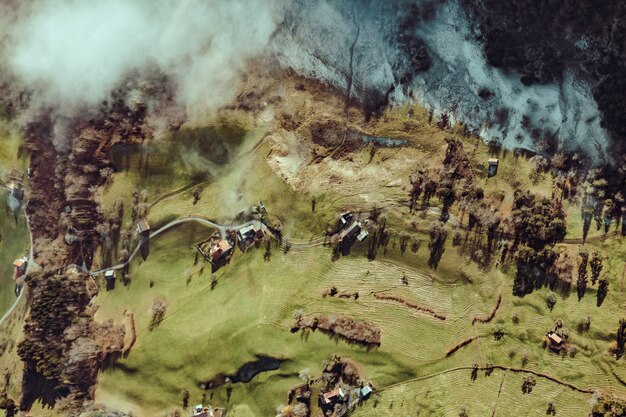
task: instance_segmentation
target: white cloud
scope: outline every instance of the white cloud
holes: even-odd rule
[[[24,87],[34,90],[39,100],[48,105],[73,107],[96,104],[107,98],[109,94],[130,71],[141,71],[155,65],[172,78],[179,88],[178,96],[187,106],[209,109],[228,100],[233,90],[232,85],[245,60],[263,50],[276,26],[276,16],[280,9],[280,2],[268,0],[184,0],[178,1],[156,0],[37,0],[20,6],[17,19],[6,30],[7,41],[3,52],[9,70]]]

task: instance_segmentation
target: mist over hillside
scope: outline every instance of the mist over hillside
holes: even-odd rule
[[[321,79],[342,90],[374,111],[388,102],[398,104],[408,101],[416,101],[433,110],[435,115],[446,114],[450,121],[460,121],[475,129],[486,141],[495,140],[510,148],[519,147],[548,152],[582,149],[597,162],[604,160],[610,144],[608,132],[601,125],[601,115],[592,93],[592,84],[574,68],[563,67],[561,76],[544,82],[524,83],[520,72],[495,68],[489,64],[485,55],[484,37],[477,19],[456,0],[441,2],[368,2],[323,0],[315,2],[294,2],[272,43],[273,49],[281,63],[307,76]],[[584,53],[586,46],[581,41],[578,52]],[[423,55],[416,63],[413,58],[417,55]]]
[[[177,101],[197,116],[213,111],[233,98],[234,86],[246,60],[260,52],[266,45],[280,15],[280,2],[239,0],[229,2],[188,0],[178,2],[158,1],[76,1],[39,0],[4,6],[8,22],[3,26],[1,55],[5,63],[4,75],[16,88],[31,92],[32,105],[49,107],[67,116],[99,105],[104,100],[110,100],[113,91],[125,87],[127,80],[148,79],[156,73],[175,85]]]
[[[533,26],[533,16],[515,20],[518,12],[525,16],[525,5],[510,9],[455,0],[376,1],[338,0],[252,2],[243,0],[225,3],[190,0],[177,3],[159,1],[119,2],[37,1],[5,4],[2,35],[3,81],[19,91],[30,91],[31,105],[44,105],[62,113],[83,112],[106,100],[130,78],[141,78],[143,73],[161,73],[175,89],[177,102],[185,107],[188,117],[201,117],[230,101],[247,60],[260,56],[275,57],[281,67],[324,82],[344,92],[348,103],[361,105],[373,113],[387,105],[418,102],[451,124],[461,121],[487,141],[497,141],[512,149],[518,147],[547,153],[582,150],[596,162],[610,161],[612,143],[622,143],[620,107],[621,94],[610,87],[611,76],[597,76],[597,68],[582,62],[601,62],[608,53],[598,46],[608,34],[592,32],[588,21],[573,20],[576,27],[557,27],[545,45],[540,44],[543,26]],[[511,29],[512,33],[494,23],[496,11],[506,20],[529,26]],[[538,52],[534,57],[532,47],[519,59],[515,54],[524,48],[524,37],[532,38]],[[605,8],[590,11],[589,21],[615,11]],[[619,45],[620,26],[612,26],[610,36]],[[531,10],[553,7],[540,5]],[[577,0],[582,5],[592,0]]]

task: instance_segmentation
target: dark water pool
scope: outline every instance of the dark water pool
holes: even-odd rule
[[[255,377],[261,373],[279,369],[284,360],[274,358],[269,356],[257,355],[257,360],[245,363],[233,374],[220,374],[205,383],[206,387],[214,388],[223,385],[228,380],[234,383],[249,383]]]
[[[406,145],[408,142],[402,139],[397,139],[386,137],[380,137],[355,133],[354,137],[359,140],[366,143],[373,143],[377,145],[392,147],[397,147]]]

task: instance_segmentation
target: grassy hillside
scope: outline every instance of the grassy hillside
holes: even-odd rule
[[[544,414],[549,400],[555,403],[559,415],[586,415],[592,394],[578,392],[539,376],[532,394],[521,395],[522,374],[498,370],[487,378],[482,371],[476,381],[471,380],[471,366],[492,364],[544,373],[585,390],[603,389],[624,395],[626,390],[610,372],[624,373],[607,351],[623,307],[623,272],[626,244],[613,240],[590,247],[610,256],[603,273],[610,279],[609,296],[598,309],[593,287],[579,303],[575,295],[560,296],[552,312],[546,307],[547,288],[520,299],[512,296],[512,277],[496,269],[481,270],[460,254],[449,238],[441,265],[436,271],[427,267],[428,254],[426,228],[435,216],[412,214],[398,202],[403,194],[402,185],[386,187],[384,182],[343,181],[335,191],[322,187],[316,190],[316,212],[311,212],[311,190],[295,190],[271,170],[264,159],[269,151],[266,145],[257,146],[263,132],[253,130],[238,146],[236,163],[214,169],[210,180],[202,184],[201,200],[194,205],[190,189],[161,200],[150,209],[149,220],[154,225],[192,214],[230,222],[237,212],[263,199],[272,218],[281,220],[286,236],[298,242],[318,237],[344,208],[367,210],[382,200],[391,230],[404,231],[423,242],[416,255],[408,249],[403,255],[393,242],[374,262],[366,259],[364,245],[355,247],[351,255],[332,262],[330,250],[324,247],[296,248],[287,253],[274,247],[269,260],[264,260],[262,248],[236,253],[230,264],[216,273],[217,283],[212,290],[210,268],[194,261],[192,244],[207,237],[213,231],[197,224],[185,224],[154,239],[148,260],[132,262],[130,286],[101,292],[95,302],[100,306],[97,319],[122,321],[124,312],[133,312],[139,339],[128,356],[101,374],[96,400],[147,417],[181,406],[183,389],[190,390],[190,404],[200,403],[204,392],[209,403],[227,407],[231,416],[268,416],[286,399],[289,388],[299,383],[302,369],[318,375],[323,362],[335,354],[355,359],[364,377],[381,389],[378,400],[369,400],[354,415],[413,415],[456,416],[464,405],[471,415],[528,415]],[[342,314],[372,322],[382,329],[381,348],[365,349],[314,332],[305,336],[289,333],[295,311],[311,314]],[[235,383],[202,390],[202,384],[237,370],[243,364],[254,360],[260,354],[285,360],[278,370],[262,373],[247,384]],[[185,182],[176,176],[165,184],[160,179],[119,173],[102,201],[114,201],[111,196],[130,198],[129,191],[139,186],[164,193],[169,183],[174,190]],[[499,177],[484,182],[486,193],[504,192],[503,205],[512,200],[511,180],[521,178],[531,169],[527,159],[504,156]],[[579,349],[575,357],[555,355],[543,347],[543,336],[557,319],[561,319]],[[418,139],[407,153],[417,158],[408,165],[399,164],[399,184],[406,183],[410,167],[443,159],[442,134],[428,142],[432,153],[420,152]],[[443,321],[395,302],[377,299],[374,294],[394,295],[444,315]],[[153,300],[167,303],[165,318],[157,328],[149,330]],[[323,291],[333,285],[341,291],[359,291],[359,300],[322,297]],[[469,139],[467,145],[477,166],[490,155],[485,146]],[[380,149],[373,164],[391,164],[400,157],[396,150]],[[487,317],[501,294],[503,300],[492,322],[471,324],[474,317]],[[539,183],[522,185],[549,196],[551,188],[550,177]],[[592,322],[590,333],[577,334],[577,321],[589,314]],[[447,358],[446,352],[462,341],[476,336],[476,340]],[[370,157],[367,151],[352,155],[353,164]],[[493,335],[495,329],[503,329],[504,337],[497,341]],[[374,193],[381,199],[376,201],[363,197]],[[350,187],[353,193],[339,192]]]

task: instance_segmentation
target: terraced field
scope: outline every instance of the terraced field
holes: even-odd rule
[[[623,395],[626,391],[615,375],[626,380],[626,372],[607,352],[619,319],[613,312],[623,310],[623,272],[626,246],[622,240],[594,241],[587,249],[609,254],[604,273],[610,281],[610,293],[601,308],[596,307],[596,288],[591,286],[580,303],[574,295],[560,294],[552,312],[546,305],[547,288],[522,298],[512,297],[512,276],[495,267],[481,269],[451,244],[451,229],[442,261],[436,271],[428,267],[427,228],[437,214],[408,213],[404,185],[412,166],[429,150],[428,160],[439,161],[443,156],[442,143],[423,145],[418,137],[406,155],[422,155],[412,163],[401,162],[395,183],[385,177],[368,184],[358,175],[331,188],[296,189],[275,173],[265,159],[271,151],[261,128],[248,132],[234,152],[236,164],[210,166],[208,180],[199,184],[200,200],[194,205],[188,177],[176,176],[164,186],[164,178],[143,177],[131,171],[119,173],[102,198],[105,209],[118,198],[131,199],[128,190],[146,188],[152,202],[148,218],[154,228],[176,218],[198,215],[229,224],[239,212],[262,200],[268,209],[270,223],[280,223],[289,241],[316,245],[294,245],[288,252],[274,243],[268,258],[263,247],[236,253],[230,263],[211,276],[210,267],[195,261],[192,245],[210,235],[212,230],[197,224],[182,224],[151,241],[148,260],[135,259],[131,266],[131,284],[99,294],[97,320],[123,321],[125,311],[133,311],[139,337],[129,355],[101,374],[96,400],[147,417],[181,405],[183,388],[190,391],[190,403],[208,402],[227,407],[231,416],[271,415],[279,404],[286,402],[288,389],[299,383],[302,370],[318,375],[323,362],[336,354],[355,359],[365,380],[371,380],[379,390],[377,396],[359,407],[353,415],[414,416],[457,416],[463,406],[472,415],[542,415],[551,400],[560,415],[587,415],[593,391],[600,388]],[[368,211],[374,206],[382,207],[393,237],[385,252],[381,247],[374,262],[366,258],[366,243],[354,245],[351,255],[335,260],[319,238],[343,209]],[[338,341],[318,332],[290,333],[295,314],[336,316],[343,315],[372,323],[381,329],[381,347],[370,349]],[[512,180],[518,179],[535,192],[549,196],[552,187],[550,177],[531,184],[525,175],[531,170],[528,160],[506,155],[500,177],[483,182],[486,194],[504,193],[502,207],[512,204]],[[261,373],[249,383],[205,385],[220,380],[259,356],[269,356],[283,360],[279,369]],[[575,356],[558,356],[543,347],[544,334],[560,318],[578,349]],[[152,303],[157,299],[167,304],[164,321],[150,331]],[[422,243],[418,251],[400,251],[397,240],[401,232]],[[540,374],[532,394],[521,394],[522,379],[532,373]],[[473,365],[484,367],[489,363],[499,366],[488,378],[481,370],[475,382],[470,379]],[[484,145],[467,149],[476,165],[490,154]],[[359,293],[358,299],[323,296],[331,286],[342,292]],[[593,320],[589,333],[578,334],[576,330],[579,319],[588,316]],[[379,150],[380,164],[393,164],[394,151]],[[350,161],[341,161],[325,167],[346,174]],[[367,149],[350,156],[354,163],[369,157]],[[496,330],[504,332],[502,339],[493,337]],[[579,391],[558,383],[570,383]],[[578,214],[572,205],[570,217]],[[310,209],[314,195],[316,210]]]

